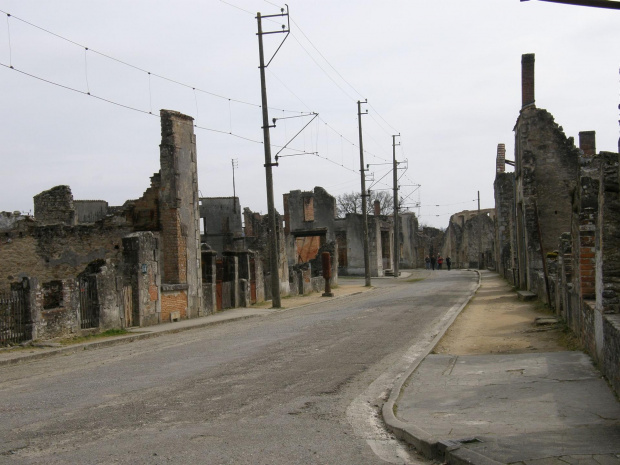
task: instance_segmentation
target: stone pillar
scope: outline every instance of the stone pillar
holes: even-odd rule
[[[579,147],[583,152],[584,157],[592,157],[596,154],[595,131],[583,131],[579,133]]]
[[[160,146],[161,186],[159,194],[159,207],[163,246],[163,283],[173,291],[175,307],[179,305],[180,293],[186,292],[186,318],[198,317],[202,308],[202,287],[200,267],[200,224],[196,153],[196,141],[193,129],[193,118],[174,111],[161,110],[161,120],[162,142]],[[167,304],[167,295],[162,295],[162,310]],[[179,285],[184,285],[186,289],[181,289]]]
[[[379,216],[381,213],[381,205],[379,200],[375,200],[373,205],[374,207],[374,214],[375,216]]]
[[[128,294],[124,302],[122,318],[124,327],[133,326],[145,326],[158,324],[162,322],[161,313],[161,303],[160,294],[161,278],[159,262],[159,250],[157,246],[157,239],[152,232],[136,232],[122,238],[123,250],[124,284],[131,288],[131,294]]]
[[[535,54],[523,54],[521,63],[522,65],[522,109],[530,105],[534,105],[535,101],[535,76],[534,72],[535,62]]]

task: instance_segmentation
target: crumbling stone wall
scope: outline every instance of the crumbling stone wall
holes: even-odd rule
[[[200,217],[203,223],[204,231],[204,235],[201,241],[208,243],[211,248],[219,253],[243,250],[244,246],[240,204],[238,197],[210,197],[200,199]]]
[[[424,260],[426,256],[436,255],[441,252],[442,245],[444,242],[445,231],[438,228],[427,226],[423,226],[421,230],[418,233],[418,242],[420,245],[418,249],[419,256],[419,260],[418,262],[420,267],[424,266]]]
[[[399,269],[413,269],[419,267],[423,267],[424,259],[423,252],[420,260],[420,255],[419,251],[421,248],[419,241],[418,228],[419,230],[418,220],[414,212],[408,212],[399,215],[399,245],[400,243]]]
[[[36,220],[42,224],[62,224],[71,226],[76,224],[76,217],[73,202],[73,196],[70,187],[65,185],[61,185],[40,193],[34,197],[34,215]]]
[[[554,120],[553,116],[545,110],[536,108],[533,97],[533,55],[523,55],[523,95],[524,103],[515,127],[515,174],[517,215],[517,249],[520,287],[536,293],[542,301],[547,301],[543,260],[546,254],[556,249],[558,239],[563,232],[570,230],[571,206],[572,194],[575,188],[579,171],[578,161],[579,151],[575,146],[572,138],[567,138],[562,129]]]
[[[495,233],[495,209],[485,209],[479,211],[465,211],[457,213],[451,216],[448,227],[443,236],[443,242],[440,253],[445,258],[450,257],[454,268],[479,268],[480,266],[493,268],[495,263],[494,255]],[[479,260],[483,260],[482,265]]]
[[[332,196],[323,188],[316,186],[312,192],[303,192],[299,189],[283,195],[284,211],[285,234],[295,234],[296,232],[319,231],[323,231],[326,236],[326,241],[335,241],[336,199]]]
[[[516,246],[514,233],[515,197],[515,177],[514,173],[506,173],[505,168],[506,163],[505,156],[505,144],[498,144],[496,163],[496,175],[494,183],[495,213],[495,254],[497,269],[498,273],[505,278],[512,284],[516,286],[516,263],[515,256]]]
[[[8,288],[11,282],[27,277],[37,277],[40,282],[45,282],[75,277],[83,271],[86,265],[97,259],[110,260],[116,264],[121,258],[122,237],[132,231],[128,224],[115,224],[112,219],[105,219],[93,225],[80,225],[72,227],[59,224],[41,226],[34,222],[27,220],[19,223],[11,232],[12,237],[11,241],[0,244],[0,288]]]
[[[78,224],[89,223],[93,223],[102,219],[107,215],[109,206],[108,207],[108,202],[101,200],[74,200],[73,203],[75,210],[76,221]]]
[[[262,215],[252,212],[249,208],[244,208],[246,243],[248,249],[257,253],[257,257],[261,262],[261,267],[263,271],[263,278],[264,288],[259,291],[264,293],[264,300],[271,300],[270,258],[269,224],[268,215]],[[278,246],[278,270],[280,281],[280,293],[285,296],[289,294],[289,269],[286,242],[284,232],[282,225],[282,218],[276,211],[277,242]]]
[[[56,305],[51,306],[47,305],[46,306],[48,287],[36,279],[29,280],[29,287],[31,288],[33,297],[30,301],[33,327],[33,339],[38,340],[42,340],[65,337],[69,337],[77,332],[79,328],[79,284],[77,280],[69,278],[57,281],[61,294],[60,298],[56,300]]]

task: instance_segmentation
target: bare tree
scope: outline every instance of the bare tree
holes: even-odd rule
[[[348,213],[362,213],[362,207],[361,194],[354,192],[343,194],[337,197],[337,209],[338,217],[344,217]],[[393,214],[393,199],[391,194],[387,191],[371,191],[370,197],[367,203],[367,214],[374,214],[374,203],[377,199],[380,203],[380,213],[383,215],[389,215]]]

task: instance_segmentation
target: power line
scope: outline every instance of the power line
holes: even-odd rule
[[[14,19],[62,40],[108,59],[141,72],[146,73],[150,76],[153,76],[177,85],[218,98],[245,105],[261,108],[260,104],[245,101],[229,97],[194,86],[147,70],[141,67],[88,47],[73,40],[51,31],[21,18],[15,16],[5,11],[0,9],[0,13],[7,14],[7,23],[10,17]],[[296,110],[283,109],[270,107],[271,110],[281,111],[293,113],[304,113]],[[222,0],[219,1],[240,9],[244,11],[248,11]],[[9,45],[10,43],[10,29],[9,32]],[[10,61],[12,65],[12,55]]]

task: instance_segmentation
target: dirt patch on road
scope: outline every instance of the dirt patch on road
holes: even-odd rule
[[[319,301],[326,302],[335,297],[341,297],[360,293],[372,290],[374,288],[361,285],[338,284],[338,286],[332,289],[333,297],[323,297],[321,292],[314,292],[304,295],[285,297],[281,298],[281,307],[284,309],[288,309],[306,305],[319,302]],[[253,308],[270,308],[272,304],[272,301],[261,302],[261,303],[252,305]]]
[[[554,317],[537,302],[523,302],[518,300],[516,292],[497,274],[489,272],[482,272],[482,284],[475,296],[457,318],[436,347],[433,353],[460,355],[475,355],[479,354],[545,352],[571,350],[576,348],[570,332],[561,324],[536,325],[536,318]]]

